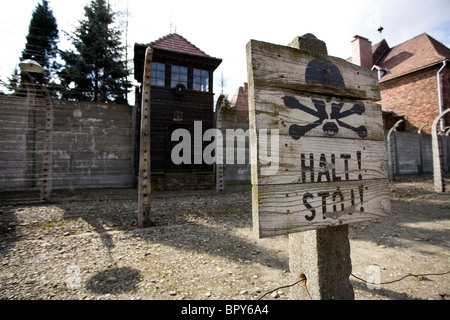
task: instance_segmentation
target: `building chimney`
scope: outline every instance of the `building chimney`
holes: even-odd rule
[[[356,35],[354,40],[352,42],[352,63],[366,68],[371,69],[373,65],[372,45],[369,40],[363,37]]]
[[[245,94],[248,94],[248,83],[244,82],[244,90]]]

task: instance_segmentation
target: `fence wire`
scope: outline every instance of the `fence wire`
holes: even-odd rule
[[[46,178],[53,188],[73,189],[77,188],[118,187],[132,187],[135,181],[134,166],[134,144],[133,108],[126,105],[105,104],[59,100],[52,99],[51,131],[49,127],[48,101],[43,97],[40,90],[32,91],[24,96],[0,96],[0,191],[40,190]],[[53,137],[50,146],[51,163],[49,175],[45,163],[48,149],[46,143],[49,133]]]
[[[445,271],[447,272],[437,273],[415,274],[411,274],[411,273],[401,277],[401,278],[390,281],[377,283],[371,282],[368,281],[357,276],[353,274],[351,274],[351,276],[369,285],[383,285],[390,284],[401,281],[409,277],[417,277],[436,276],[440,276],[445,275],[450,273],[450,271]],[[269,294],[284,288],[288,288],[292,287],[301,283],[308,294],[310,300],[313,300],[312,299],[306,286],[307,281],[306,277],[301,277],[303,278],[289,285],[281,286],[274,289],[266,292],[257,298],[257,300],[261,300],[262,299]]]

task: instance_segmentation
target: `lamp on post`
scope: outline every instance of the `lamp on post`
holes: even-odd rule
[[[33,73],[44,73],[44,68],[37,62],[33,60],[29,59],[26,59],[19,63],[19,66],[22,72],[23,71]]]
[[[52,155],[53,133],[53,109],[51,97],[45,85],[42,85],[42,92],[43,90],[46,106],[46,114],[44,148],[42,164],[41,189],[41,200],[46,201],[50,200],[50,196],[52,188]],[[28,73],[44,73],[44,68],[37,62],[31,59],[27,59],[18,64],[23,74],[32,80],[32,76]]]

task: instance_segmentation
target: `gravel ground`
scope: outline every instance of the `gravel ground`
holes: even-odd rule
[[[76,190],[73,195],[63,190],[55,190],[52,202],[45,204],[34,201],[37,192],[0,192],[0,299],[111,300],[255,300],[266,292],[291,283],[288,262],[288,236],[283,236],[259,240],[252,235],[251,208],[251,193],[248,187],[234,187],[219,195],[212,191],[182,192],[156,192],[152,194],[152,214],[156,223],[155,228],[137,229],[137,189]],[[432,176],[402,177],[391,184],[392,216],[378,223],[361,223],[350,225],[350,235],[353,275],[365,279],[379,274],[382,283],[396,280],[408,274],[444,273],[450,271],[449,237],[450,221],[450,193],[436,194],[432,188]],[[450,298],[450,274],[410,276],[400,281],[381,285],[381,289],[371,288],[355,277],[351,278],[357,300],[404,299],[425,299],[440,300]],[[264,299],[289,300],[290,288],[283,288],[268,294]]]

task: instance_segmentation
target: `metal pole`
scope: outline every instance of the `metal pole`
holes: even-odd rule
[[[447,62],[447,60],[445,60],[441,63],[443,63],[442,67],[438,70],[437,75],[438,96],[439,104],[439,113],[442,114],[443,110],[443,104],[442,99],[443,101],[442,93],[442,89],[440,77],[442,71],[445,67]],[[444,125],[443,118],[440,118],[440,127],[441,131],[444,131]]]

